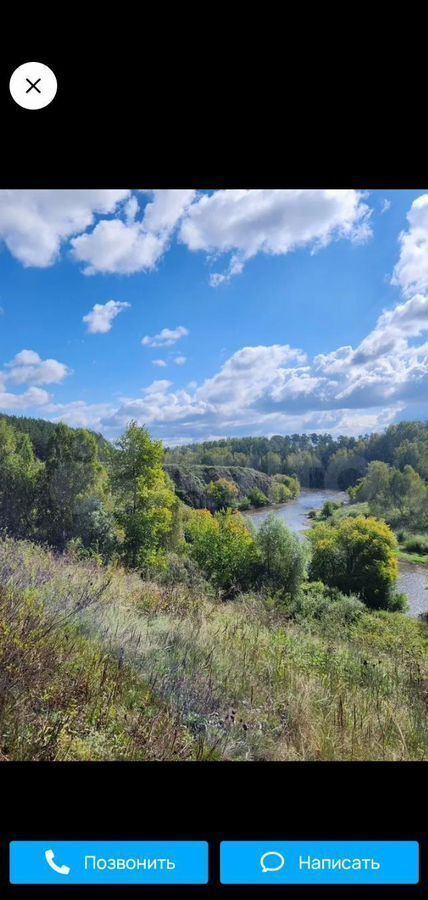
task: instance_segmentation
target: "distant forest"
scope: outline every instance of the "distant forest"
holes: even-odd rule
[[[295,434],[282,436],[229,438],[167,449],[165,462],[189,466],[195,465],[238,466],[250,467],[270,475],[283,474],[297,477],[302,487],[317,488],[327,487],[345,490],[354,486],[365,475],[368,464],[374,460],[383,462],[402,470],[409,464],[425,481],[428,477],[428,423],[416,422],[405,422],[388,427],[385,432],[357,437],[340,436],[336,438],[326,433]]]

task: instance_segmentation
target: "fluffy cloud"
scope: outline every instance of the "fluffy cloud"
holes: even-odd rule
[[[152,360],[152,364],[160,368],[166,367],[167,365],[166,361],[162,359],[154,359],[156,360]]]
[[[260,252],[277,255],[288,253],[300,247],[309,247],[314,251],[326,246],[334,239],[344,238],[359,242],[365,241],[371,236],[370,211],[361,192],[353,190],[222,190],[202,195],[191,205],[182,221],[179,232],[180,239],[192,251],[204,251],[210,254],[232,254],[225,273],[212,273],[210,283],[215,286],[242,272],[245,262]]]
[[[178,341],[189,334],[188,329],[183,326],[177,326],[175,329],[163,328],[160,333],[153,336],[145,335],[141,342],[143,346],[162,347],[173,345]]]
[[[5,410],[17,411],[39,407],[46,407],[50,399],[50,395],[45,390],[36,387],[32,387],[22,394],[18,394],[10,393],[2,389],[0,384],[0,409]]]
[[[64,364],[54,359],[49,359],[43,360],[36,352],[29,350],[23,350],[15,356],[13,360],[5,364],[5,368],[9,371],[3,374],[3,380],[8,380],[20,384],[28,384],[35,385],[61,383],[72,371]]]
[[[176,357],[175,356],[174,362],[176,365],[181,366],[185,365],[187,359],[185,356],[181,355]]]
[[[131,307],[129,303],[110,300],[103,304],[95,304],[91,312],[83,317],[82,321],[87,323],[89,333],[106,333],[111,330],[113,321],[122,310]]]
[[[139,205],[135,195],[127,203],[125,209],[125,221],[118,218],[99,221],[93,231],[73,238],[71,242],[73,255],[75,259],[85,264],[83,271],[87,275],[102,273],[130,274],[153,269],[168,247],[173,232],[179,220],[194,197],[194,190],[160,190],[152,192],[153,200],[146,204],[142,218],[138,219]]]
[[[53,264],[57,258],[62,242],[70,237],[83,231],[92,225],[96,214],[111,214],[115,211],[119,203],[129,196],[130,190],[0,190],[0,240],[4,241],[10,252],[25,266],[47,267]]]
[[[310,361],[302,349],[282,344],[243,347],[227,359],[219,371],[199,385],[190,382],[186,390],[175,390],[169,380],[156,380],[137,398],[123,398],[99,423],[100,428],[113,435],[123,429],[131,418],[150,427],[154,434],[169,443],[208,439],[211,434],[270,434],[279,432],[328,430],[333,433],[356,434],[385,427],[412,406],[428,408],[428,342],[415,344],[415,339],[428,332],[428,306],[424,295],[415,295],[380,316],[374,328],[357,347],[345,346],[327,354],[320,354]]]
[[[225,272],[211,272],[210,283],[215,286],[242,272],[245,262],[258,253],[285,254],[300,247],[309,247],[313,252],[340,238],[363,242],[371,236],[370,210],[362,193],[354,190],[233,190],[198,193],[192,189],[172,190],[149,191],[109,190],[64,190],[0,191],[0,235],[11,253],[25,265],[44,267],[55,263],[63,243],[73,259],[83,265],[84,274],[130,274],[153,270],[166,252],[175,234],[192,251],[203,251],[212,257],[227,253],[230,257]]]
[[[400,256],[394,270],[392,282],[401,287],[405,295],[428,291],[428,194],[424,194],[415,199],[407,216],[409,227],[407,231],[403,231],[400,236]]]

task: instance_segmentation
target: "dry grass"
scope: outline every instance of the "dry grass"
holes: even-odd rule
[[[337,604],[322,615],[294,614],[249,595],[226,605],[187,586],[167,587],[141,581],[139,576],[59,557],[26,542],[1,541],[0,546],[1,625],[0,636],[1,733],[0,750],[8,758],[87,759],[279,759],[286,760],[427,759],[428,739],[426,698],[422,686],[427,675],[427,627],[398,613],[360,613],[348,621]]]

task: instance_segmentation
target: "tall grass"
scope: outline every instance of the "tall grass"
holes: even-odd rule
[[[140,576],[60,557],[26,542],[0,541],[0,632],[0,752],[8,758],[60,759],[71,758],[340,760],[345,759],[426,759],[428,755],[426,692],[428,645],[428,627],[399,613],[367,612],[357,600],[326,600],[316,585],[292,605],[279,604],[249,594],[229,603],[220,603],[204,587],[180,584],[168,586],[142,581]]]

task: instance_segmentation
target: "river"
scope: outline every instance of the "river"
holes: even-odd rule
[[[260,524],[272,511],[287,524],[290,529],[303,537],[304,531],[311,526],[311,520],[307,517],[311,509],[320,510],[327,500],[338,502],[348,500],[348,495],[344,492],[323,489],[315,490],[303,489],[297,499],[281,506],[267,508],[247,513],[253,522]],[[406,594],[409,600],[409,615],[415,617],[424,612],[428,612],[428,568],[401,561],[398,585],[398,590]]]

